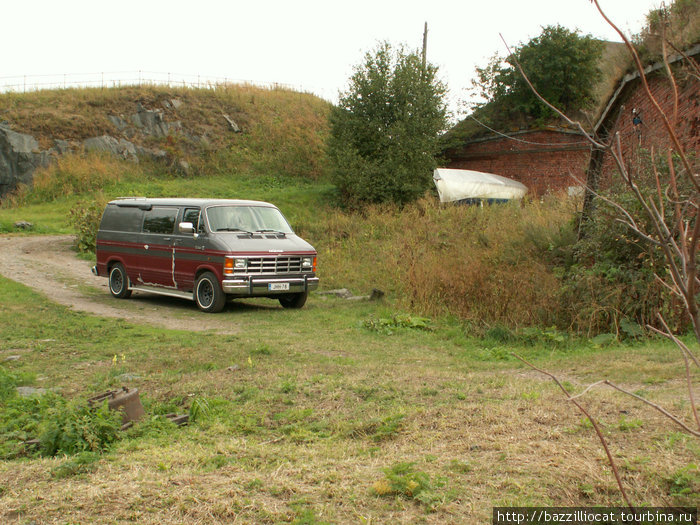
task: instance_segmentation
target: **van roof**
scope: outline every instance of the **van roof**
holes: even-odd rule
[[[146,205],[177,206],[193,206],[204,207],[214,205],[249,206],[276,207],[273,204],[261,201],[232,199],[215,199],[193,198],[156,198],[134,197],[121,197],[109,202],[108,204],[133,206]]]

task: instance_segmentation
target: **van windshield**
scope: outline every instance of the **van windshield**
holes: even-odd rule
[[[256,232],[265,231],[286,233],[293,233],[293,231],[280,211],[275,208],[258,206],[213,206],[206,209],[210,229],[214,232],[221,231],[233,231]]]

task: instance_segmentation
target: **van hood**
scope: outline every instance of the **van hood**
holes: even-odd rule
[[[222,244],[221,248],[227,251],[236,252],[264,252],[274,253],[295,252],[315,252],[316,250],[306,241],[294,234],[286,234],[284,237],[270,234],[257,234],[250,236],[234,232],[221,232],[214,235],[218,244]]]

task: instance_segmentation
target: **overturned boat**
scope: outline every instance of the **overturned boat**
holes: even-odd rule
[[[441,202],[445,203],[449,202],[470,204],[475,203],[484,203],[505,202],[523,197],[527,191],[527,187],[521,183],[498,175],[470,170],[439,168],[434,171],[433,179],[437,189]]]

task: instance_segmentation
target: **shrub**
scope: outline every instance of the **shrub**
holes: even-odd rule
[[[81,201],[76,204],[70,211],[70,221],[76,230],[77,235],[75,244],[77,250],[81,253],[94,253],[96,249],[96,238],[102,215],[106,205],[106,200],[101,194],[96,196],[94,201],[87,202]]]
[[[678,301],[655,276],[666,276],[666,264],[662,250],[633,233],[628,227],[619,221],[619,212],[598,198],[597,206],[592,217],[586,224],[584,237],[573,246],[570,264],[564,266],[561,298],[562,312],[572,328],[591,336],[603,333],[612,333],[620,337],[636,338],[640,335],[640,326],[658,326],[657,313],[661,313],[674,329],[681,330],[689,323]],[[627,209],[644,231],[652,231],[651,225],[641,206],[626,187],[613,184],[604,194]],[[652,179],[650,157],[642,150],[635,162],[640,174],[637,181],[643,194],[655,195],[657,191]],[[673,206],[665,210],[669,225],[673,223]],[[662,173],[669,168],[661,163],[657,167]]]

